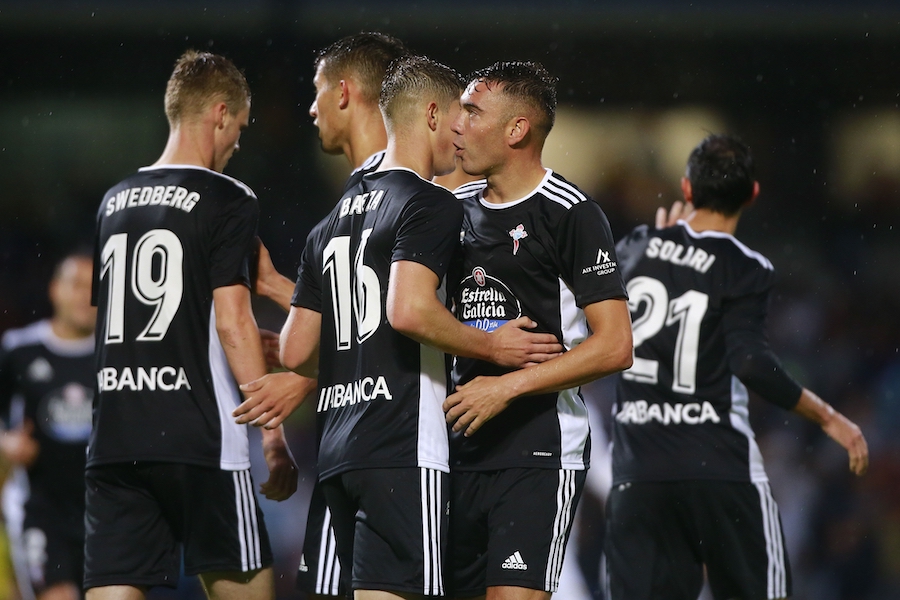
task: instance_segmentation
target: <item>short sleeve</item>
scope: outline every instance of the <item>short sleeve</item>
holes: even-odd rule
[[[213,289],[236,284],[243,284],[250,288],[249,258],[252,254],[256,238],[259,215],[258,202],[253,198],[247,196],[228,205],[212,225],[210,232],[210,281]]]
[[[431,190],[418,194],[408,203],[402,215],[397,237],[392,255],[392,262],[404,260],[420,263],[430,269],[443,279],[451,265],[455,250],[459,247],[460,232],[462,227],[463,209],[451,192],[436,186]]]
[[[609,223],[601,208],[595,202],[588,200],[577,204],[568,210],[560,222],[558,240],[563,276],[572,287],[577,305],[582,308],[589,304],[613,298],[626,298],[627,294],[619,265],[614,241]]]
[[[303,307],[321,313],[322,309],[321,291],[322,287],[322,268],[320,261],[322,252],[319,250],[321,233],[328,219],[318,224],[309,235],[302,253],[298,276],[291,302],[292,306]]]

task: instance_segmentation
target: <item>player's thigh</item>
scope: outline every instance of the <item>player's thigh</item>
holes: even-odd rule
[[[129,463],[88,468],[86,473],[85,545],[84,588],[116,586],[143,588],[156,585],[168,585],[174,587],[179,575],[179,558],[177,541],[144,471]],[[113,588],[91,594],[95,597],[110,597]]]
[[[332,502],[336,486],[324,488],[337,536],[340,555],[343,560],[342,540],[348,521],[353,521],[352,586],[354,590],[377,590],[402,594],[443,595],[443,557],[446,550],[448,493],[448,474],[433,469],[419,468],[389,468],[384,469],[365,469],[347,472],[331,479],[339,479],[349,502],[343,505]],[[346,569],[348,564],[342,560],[342,566]]]
[[[26,505],[21,538],[22,551],[32,586],[37,594],[56,586],[63,588],[77,584],[77,590],[80,586],[83,578],[84,544],[83,513],[48,501],[35,493]]]
[[[484,595],[486,587],[487,544],[488,540],[487,518],[489,509],[488,493],[498,472],[461,471],[453,470],[451,474],[450,515],[449,543],[447,561],[448,584],[451,597],[461,599],[477,598]]]
[[[333,596],[340,596],[347,587],[341,580],[342,571],[336,548],[336,537],[333,529],[331,512],[327,506],[321,486],[317,481],[314,487],[310,500],[301,560],[297,577],[297,588],[309,595],[314,594]]]
[[[203,588],[210,600],[274,600],[275,595],[273,571],[270,567],[244,573],[226,572],[206,572],[199,575]]]
[[[702,563],[697,546],[698,537],[690,520],[690,513],[680,482],[636,482],[613,486],[607,502],[605,554],[611,600],[647,600],[661,598],[676,600],[696,600],[703,583]]]
[[[746,598],[773,599],[789,597],[791,593],[791,574],[778,509],[767,483],[711,482],[697,482],[695,486],[697,521],[702,525],[703,557],[707,567],[711,590],[715,599]]]
[[[234,574],[233,580],[239,582],[247,579],[240,573],[250,573],[271,566],[273,559],[265,523],[255,495],[254,486],[249,470],[231,471],[188,465],[175,465],[169,470],[159,470],[156,482],[160,489],[174,487],[182,490],[180,501],[167,506],[167,513],[174,522],[181,513],[179,536],[184,547],[184,571],[189,575],[211,572]]]
[[[505,469],[500,472],[493,485],[487,522],[488,536],[486,578],[489,598],[491,588],[500,586],[552,592],[557,589],[567,542],[578,501],[582,493],[586,474],[585,470],[523,469]]]

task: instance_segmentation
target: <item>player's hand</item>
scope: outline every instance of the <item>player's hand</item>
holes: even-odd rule
[[[280,338],[279,333],[264,329],[259,329],[265,359],[267,368],[270,371],[283,369],[279,356]]]
[[[489,334],[492,348],[490,353],[492,357],[491,362],[500,366],[520,368],[537,364],[559,356],[563,352],[563,347],[554,335],[549,333],[536,333],[525,331],[538,325],[528,317],[520,317],[506,323]]]
[[[479,376],[468,383],[458,387],[455,393],[447,397],[443,405],[447,423],[452,425],[452,431],[457,432],[464,431],[466,437],[471,436],[488,421],[507,408],[512,400],[509,395],[509,386],[500,383],[500,377],[489,377]]]
[[[693,211],[693,204],[681,201],[675,201],[668,211],[663,207],[659,207],[656,212],[655,219],[655,227],[658,229],[674,226],[679,219],[683,219]]]
[[[33,438],[34,424],[30,419],[26,419],[23,424],[15,429],[9,430],[0,434],[0,451],[7,460],[13,464],[28,467],[32,465],[36,459],[40,450],[39,443]]]
[[[847,450],[849,457],[849,468],[854,474],[861,476],[868,470],[869,458],[867,443],[859,427],[839,412],[834,411],[833,415],[822,426],[824,432],[836,442]]]
[[[269,479],[260,485],[260,492],[268,499],[278,501],[286,500],[297,490],[299,471],[285,439],[283,429],[281,427],[263,432],[263,452],[269,472]]]
[[[316,380],[305,377],[292,372],[272,373],[240,386],[246,400],[234,410],[232,414],[238,424],[250,424],[267,429],[277,428],[303,401],[311,393],[315,391],[317,384]]]

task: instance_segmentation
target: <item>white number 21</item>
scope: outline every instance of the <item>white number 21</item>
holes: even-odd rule
[[[136,243],[132,256],[131,285],[133,295],[143,304],[156,307],[153,316],[136,339],[140,341],[158,341],[164,338],[180,305],[183,295],[183,247],[179,239],[173,232],[163,229],[147,231]],[[124,341],[125,317],[127,250],[127,232],[111,235],[103,248],[101,255],[102,264],[100,278],[109,277],[105,344],[120,343]],[[156,259],[158,270],[154,277],[154,263]]]
[[[701,323],[708,307],[709,296],[693,289],[670,301],[667,290],[661,282],[653,278],[641,276],[631,280],[627,286],[629,308],[634,314],[642,303],[646,304],[645,312],[632,324],[634,348],[639,347],[642,343],[658,334],[664,326],[670,326],[677,323],[679,327],[673,358],[673,391],[688,394],[694,393],[696,389],[696,377]],[[658,361],[635,357],[632,367],[621,376],[628,380],[654,384],[658,382]]]

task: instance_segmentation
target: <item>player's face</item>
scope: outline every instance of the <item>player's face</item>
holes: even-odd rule
[[[340,129],[338,121],[341,98],[341,89],[339,85],[334,85],[323,73],[323,63],[319,62],[313,82],[316,90],[316,96],[309,109],[309,113],[314,119],[314,124],[318,129],[320,141],[323,151],[329,154],[341,154],[343,150],[340,137]]]
[[[54,317],[62,321],[69,328],[86,336],[93,332],[96,321],[96,308],[91,305],[92,267],[92,261],[83,257],[73,257],[68,259],[62,264],[58,274],[50,284],[50,299],[54,309]]]
[[[248,126],[250,106],[248,102],[247,107],[235,115],[227,111],[223,120],[223,126],[221,130],[217,130],[217,136],[214,160],[214,170],[222,172],[233,154],[239,150],[239,142],[242,131]]]
[[[454,143],[457,134],[451,128],[458,118],[461,108],[459,102],[451,102],[447,110],[441,114],[439,121],[434,158],[434,170],[436,176],[446,175],[454,171],[456,167],[456,147]]]
[[[474,81],[465,90],[460,100],[461,109],[452,127],[455,133],[454,144],[463,170],[470,175],[488,176],[502,164],[506,151],[505,129],[507,110],[503,96],[494,85],[490,89],[484,81]]]

